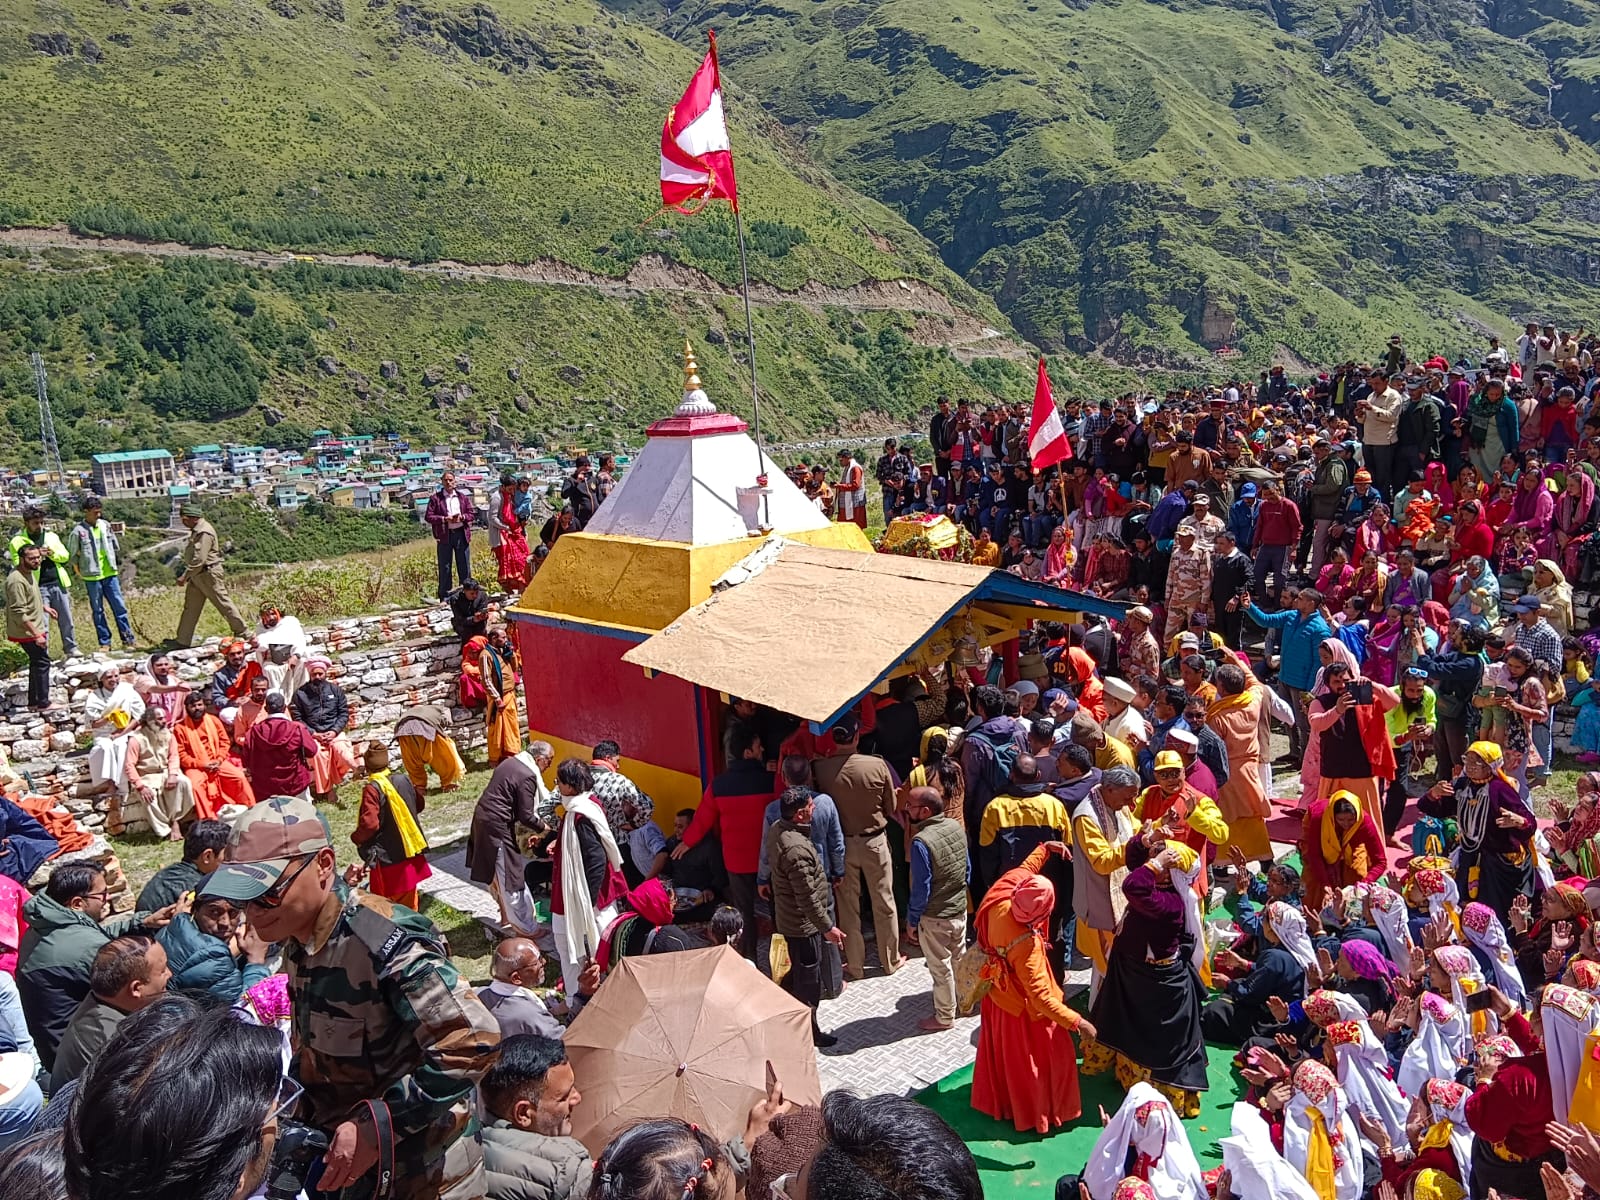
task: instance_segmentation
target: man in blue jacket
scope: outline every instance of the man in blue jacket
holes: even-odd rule
[[[1253,603],[1246,610],[1251,619],[1264,628],[1280,630],[1281,652],[1278,677],[1282,693],[1295,712],[1295,724],[1292,733],[1289,760],[1299,762],[1308,748],[1310,733],[1308,715],[1309,694],[1320,666],[1319,648],[1323,640],[1334,636],[1331,624],[1320,612],[1323,596],[1314,587],[1298,591],[1293,607],[1269,614]]]
[[[266,963],[268,947],[242,920],[242,910],[227,899],[202,895],[195,902],[192,914],[179,913],[155,938],[164,949],[172,975],[167,989],[231,1004],[239,1000],[245,991],[270,975]],[[241,953],[236,957],[229,945],[237,932]]]

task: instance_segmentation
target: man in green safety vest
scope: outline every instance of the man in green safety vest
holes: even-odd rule
[[[24,527],[9,540],[7,555],[10,566],[15,567],[20,563],[20,551],[24,546],[33,545],[41,550],[41,560],[37,580],[45,608],[54,611],[64,658],[78,657],[79,651],[76,641],[69,590],[71,585],[70,554],[56,532],[45,528],[46,509],[38,505],[29,505],[23,509]]]

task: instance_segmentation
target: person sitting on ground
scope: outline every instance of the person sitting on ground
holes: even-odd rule
[[[369,743],[363,759],[368,778],[362,792],[356,828],[350,835],[370,873],[368,890],[415,911],[419,909],[418,885],[432,875],[426,856],[429,845],[417,819],[425,806],[425,799],[405,777],[394,777],[389,770],[390,760],[387,748],[376,741]]]
[[[585,1196],[593,1180],[592,1159],[583,1144],[572,1137],[572,1111],[582,1098],[563,1045],[556,1037],[527,1032],[511,1032],[502,1021],[502,1037],[495,1063],[479,1083],[479,1093],[487,1121],[482,1134],[488,1200],[574,1200]]]
[[[268,692],[272,690],[265,675],[258,675],[251,680],[249,697],[238,706],[231,724],[231,730],[235,752],[239,751],[250,729],[265,713],[265,703]]]
[[[196,816],[204,819],[217,818],[225,808],[232,806],[247,808],[254,806],[255,796],[250,779],[243,768],[230,761],[231,736],[220,718],[205,711],[205,700],[199,692],[190,692],[185,699],[185,717],[171,730],[177,745],[180,767],[190,782],[194,796]]]
[[[513,937],[501,941],[495,948],[492,963],[492,980],[479,996],[498,1022],[503,1039],[518,1035],[538,1035],[544,1039],[560,1039],[564,1028],[551,1014],[543,999],[531,989],[544,983],[545,975],[545,958],[535,943],[529,938]]]
[[[446,598],[451,612],[451,624],[459,640],[463,645],[473,638],[485,634],[490,614],[490,603],[487,595],[475,579],[468,578]]]
[[[220,865],[229,837],[229,827],[223,820],[196,820],[183,837],[183,856],[181,860],[163,867],[154,874],[138,896],[136,907],[139,911],[153,912],[175,903],[186,893],[198,891],[204,880]]]
[[[222,718],[230,726],[238,706],[248,696],[253,678],[261,674],[260,664],[247,657],[248,645],[241,639],[236,638],[222,642],[223,662],[213,674],[202,696],[205,707]]]
[[[104,868],[93,862],[67,862],[54,868],[43,894],[32,897],[23,908],[28,927],[21,943],[16,978],[23,1009],[42,1064],[53,1069],[58,1045],[79,1003],[89,994],[91,970],[97,952],[106,942],[136,932],[153,933],[166,925],[178,911],[174,904],[153,912],[140,911],[102,923],[110,897]]]
[[[193,785],[182,771],[165,710],[151,705],[146,708],[127,744],[127,777],[132,796],[156,835],[171,841],[183,841],[179,822],[194,815]]]
[[[309,678],[293,694],[290,711],[311,733],[318,747],[311,763],[313,800],[338,804],[337,788],[355,766],[354,750],[346,733],[350,720],[347,700],[343,688],[330,680],[331,661],[318,654],[307,659],[305,665]]]
[[[290,716],[285,698],[279,692],[268,692],[265,705],[265,715],[250,728],[240,752],[244,768],[262,795],[288,795],[309,798],[312,779],[311,763],[319,748],[314,736],[304,725]]]
[[[156,939],[166,953],[171,972],[170,990],[231,1005],[239,1001],[246,991],[270,976],[266,964],[269,947],[245,924],[242,907],[224,898],[205,896],[203,886],[189,913],[179,912]]]
[[[90,968],[90,990],[73,1013],[56,1054],[49,1085],[52,1096],[83,1073],[127,1016],[149,1005],[165,993],[172,974],[165,951],[157,941],[142,935],[117,937],[100,948]]]

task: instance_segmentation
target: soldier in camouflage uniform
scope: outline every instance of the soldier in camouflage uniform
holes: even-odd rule
[[[457,974],[441,934],[425,917],[380,897],[347,888],[339,878],[328,828],[310,801],[277,795],[248,811],[234,827],[223,865],[208,880],[203,893],[243,905],[253,929],[268,942],[282,942],[292,1013],[293,1073],[305,1089],[295,1118],[324,1129],[333,1139],[321,1185],[349,1200],[376,1199],[379,1128],[365,1101],[383,1101],[392,1123],[394,1148],[393,1200],[482,1200],[487,1183],[472,1102],[475,1083],[492,1064],[499,1039],[497,1022]]]

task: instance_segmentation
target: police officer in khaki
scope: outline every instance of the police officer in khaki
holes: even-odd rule
[[[281,942],[292,1017],[293,1074],[305,1091],[293,1118],[324,1130],[332,1139],[316,1194],[350,1200],[483,1200],[487,1184],[473,1103],[476,1083],[494,1062],[500,1037],[497,1022],[457,973],[439,931],[425,917],[377,896],[347,887],[339,875],[327,825],[309,800],[277,795],[251,808],[235,822],[223,863],[206,881],[202,896],[226,898],[241,906],[253,931],[267,942]],[[380,1166],[390,1170],[391,1187],[379,1196]]]
[[[194,633],[205,604],[209,600],[226,620],[234,636],[243,637],[247,626],[223,585],[222,558],[216,531],[197,505],[187,504],[180,509],[180,521],[191,532],[181,554],[183,570],[178,579],[185,587],[185,601],[175,640],[177,649],[192,646]]]

